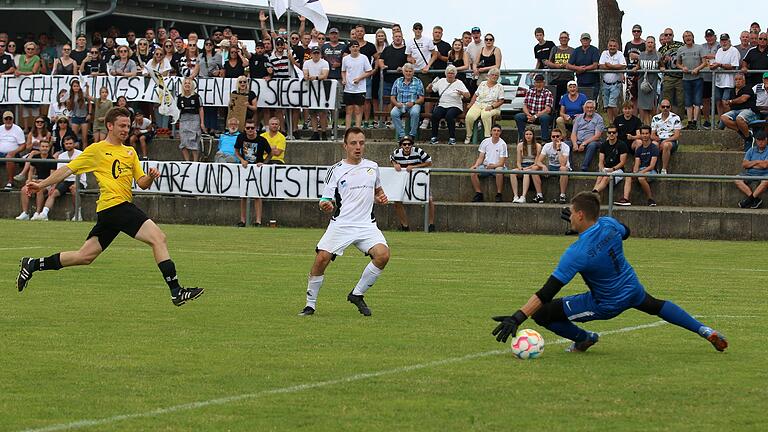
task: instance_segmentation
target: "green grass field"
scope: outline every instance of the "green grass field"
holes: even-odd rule
[[[1,221],[0,274],[5,287],[0,294],[0,430],[187,431],[347,430],[396,431],[539,430],[555,431],[634,430],[650,431],[767,430],[768,372],[766,366],[768,269],[764,266],[765,243],[629,239],[625,251],[647,289],[659,298],[671,299],[729,337],[731,348],[720,354],[696,335],[634,310],[611,321],[590,323],[587,329],[605,332],[600,343],[584,354],[565,353],[565,343],[530,320],[523,325],[541,331],[548,344],[541,359],[520,362],[491,337],[492,315],[512,313],[545,281],[571,238],[561,237],[387,232],[393,260],[366,297],[374,316],[365,319],[345,300],[367,260],[353,248],[329,267],[315,317],[295,316],[304,305],[307,274],[321,230],[182,226],[164,226],[182,284],[206,286],[205,296],[180,308],[174,307],[148,247],[122,235],[92,266],[36,274],[21,295],[14,286],[20,256],[44,256],[60,250],[78,248],[92,224],[82,223]],[[580,279],[563,289],[567,295],[586,288]]]

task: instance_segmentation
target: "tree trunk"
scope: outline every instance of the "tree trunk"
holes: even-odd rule
[[[598,12],[598,37],[599,45],[598,47],[601,51],[607,49],[608,40],[613,39],[617,39],[619,46],[619,51],[623,50],[623,45],[621,40],[622,22],[624,13],[619,7],[617,0],[597,0]]]

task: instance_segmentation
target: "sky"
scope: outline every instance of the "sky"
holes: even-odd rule
[[[412,37],[412,24],[419,21],[424,25],[425,33],[435,25],[444,27],[444,40],[449,41],[474,26],[480,27],[484,33],[494,33],[497,46],[503,51],[503,68],[530,68],[534,65],[533,46],[536,42],[533,33],[536,27],[544,27],[546,39],[557,43],[558,32],[565,30],[571,34],[570,46],[577,47],[579,35],[584,32],[589,32],[597,45],[597,0],[545,0],[540,3],[544,8],[529,7],[530,2],[515,0],[484,0],[477,2],[470,0],[319,0],[327,13],[371,18],[401,23],[405,37]],[[735,12],[737,8],[723,7],[723,1],[704,0],[690,1],[660,0],[618,0],[619,8],[625,12],[622,23],[622,44],[631,38],[631,27],[638,22],[643,28],[643,35],[653,35],[657,37],[667,26],[674,30],[676,40],[682,40],[682,32],[690,29],[694,34],[696,43],[703,43],[705,29],[712,28],[718,35],[726,31],[736,45],[741,31],[746,30],[753,21],[760,21],[760,16]],[[267,5],[267,0],[228,0],[237,2]],[[761,25],[764,31],[768,24],[764,17]]]

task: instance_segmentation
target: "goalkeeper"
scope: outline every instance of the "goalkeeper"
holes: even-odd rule
[[[634,270],[624,257],[622,242],[630,236],[629,228],[611,217],[599,217],[600,203],[597,194],[583,191],[574,197],[569,208],[563,209],[562,218],[570,222],[571,228],[579,234],[579,238],[564,253],[556,269],[541,289],[533,295],[523,307],[510,316],[496,316],[492,318],[499,323],[492,333],[499,342],[506,342],[508,337],[515,334],[519,325],[531,316],[535,322],[560,336],[574,341],[567,350],[573,352],[583,352],[599,341],[599,334],[579,328],[573,323],[612,319],[626,310],[634,308],[651,315],[656,315],[669,322],[689,330],[708,340],[719,351],[724,351],[728,345],[726,338],[719,332],[703,324],[672,302],[656,299],[645,291]],[[579,272],[590,291],[579,294],[554,299],[556,294],[575,277]]]

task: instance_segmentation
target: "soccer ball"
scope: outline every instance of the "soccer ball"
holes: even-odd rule
[[[531,329],[524,329],[518,331],[517,335],[512,339],[511,344],[512,353],[519,359],[533,359],[538,357],[543,353],[544,347],[544,340],[540,333]]]

